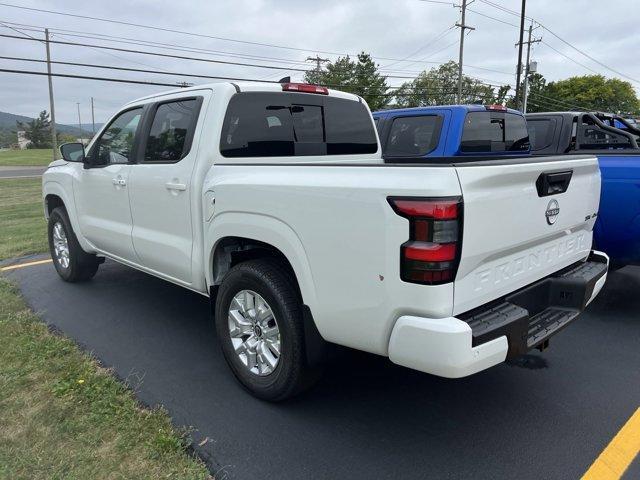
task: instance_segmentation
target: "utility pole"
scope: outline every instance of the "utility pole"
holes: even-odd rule
[[[45,28],[45,36],[46,54],[47,66],[48,82],[50,106],[50,122],[52,145],[52,154],[53,160],[56,160],[57,154],[57,144],[56,123],[55,118],[54,97],[52,79],[49,36],[49,30]]]
[[[461,11],[461,22],[454,24],[460,28],[459,56],[458,69],[458,84],[457,103],[460,104],[462,100],[462,90],[463,68],[464,39],[465,35],[465,30],[475,30],[475,28],[466,25],[465,22],[466,14],[467,0],[462,0]]]
[[[518,54],[518,60],[517,67],[515,101],[516,109],[520,106],[520,87],[522,68],[522,52],[523,44],[524,28],[525,18],[526,0],[522,0],[521,14],[520,23],[520,29],[518,47],[519,47]]]
[[[92,136],[95,136],[95,125],[94,106],[94,99],[95,98],[91,97],[91,108],[92,126]]]
[[[528,38],[527,42],[524,42],[527,46],[526,63],[524,67],[525,72],[524,73],[523,85],[522,98],[522,110],[525,114],[527,110],[528,86],[528,79],[531,67],[530,56],[532,43],[536,43],[541,42],[541,39],[536,39],[532,38],[533,24],[533,20],[529,26],[528,33]]]
[[[76,101],[77,105],[78,121],[80,131],[80,135],[81,143],[85,143],[82,141],[84,140],[83,135],[83,127],[81,122],[80,109],[80,103]]]
[[[321,58],[318,54],[316,57],[307,57],[306,61],[311,61],[316,63],[316,66],[314,70],[316,75],[316,80],[318,79],[320,74],[322,70],[322,64],[325,63],[330,62],[330,59],[325,58]]]

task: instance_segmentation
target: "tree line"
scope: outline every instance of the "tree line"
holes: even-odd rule
[[[340,57],[335,61],[328,63],[325,69],[308,71],[303,78],[306,82],[325,86],[357,94],[364,98],[372,110],[453,104],[457,103],[458,81],[458,64],[454,60],[421,72],[417,77],[396,87],[390,86],[387,77],[380,72],[380,66],[374,62],[369,54],[362,52],[356,58]],[[590,110],[635,115],[640,114],[640,102],[631,83],[615,78],[606,78],[602,75],[592,75],[576,76],[561,80],[548,82],[541,73],[529,74],[529,92],[527,112],[545,111]],[[491,85],[467,75],[463,75],[461,104],[502,104],[515,107],[510,85]]]

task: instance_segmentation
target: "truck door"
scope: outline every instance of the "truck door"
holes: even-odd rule
[[[141,106],[119,113],[93,144],[87,154],[90,161],[90,167],[79,170],[78,175],[74,177],[74,193],[80,229],[83,235],[99,250],[112,256],[132,262],[137,261],[131,237],[132,221],[129,203],[129,177],[137,148],[139,130],[143,111]]]
[[[132,236],[134,246],[142,265],[158,273],[187,284],[192,283],[193,211],[200,193],[195,191],[192,176],[196,159],[197,143],[195,130],[203,96],[181,96],[151,105],[143,127],[140,161],[132,166],[130,198],[133,223]]]

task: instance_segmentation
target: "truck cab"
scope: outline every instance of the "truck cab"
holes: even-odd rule
[[[530,151],[526,122],[521,112],[498,105],[452,105],[444,106],[423,107],[378,111],[373,113],[385,158],[409,156],[429,157],[448,157],[518,155],[528,155]]]

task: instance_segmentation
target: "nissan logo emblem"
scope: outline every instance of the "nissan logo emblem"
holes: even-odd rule
[[[556,221],[560,211],[558,202],[554,199],[549,202],[546,209],[545,214],[546,220],[549,225],[553,225]]]

